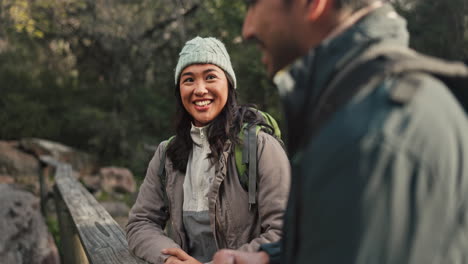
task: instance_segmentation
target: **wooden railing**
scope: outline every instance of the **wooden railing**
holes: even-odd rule
[[[134,256],[130,253],[124,232],[110,215],[85,188],[72,174],[72,170],[69,164],[59,162],[49,157],[43,156],[39,159],[44,163],[56,167],[55,176],[54,195],[60,232],[60,245],[62,258],[62,262],[68,264],[103,264],[107,263],[118,264],[120,263],[131,264],[137,263],[142,264],[146,262]]]

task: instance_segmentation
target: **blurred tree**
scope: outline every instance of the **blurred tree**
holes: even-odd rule
[[[145,150],[145,146],[154,145],[173,134],[174,92],[174,70],[181,47],[188,40],[198,35],[217,37],[225,43],[230,54],[238,80],[238,92],[241,103],[254,103],[281,121],[279,102],[276,89],[269,82],[260,59],[260,54],[255,46],[245,44],[240,35],[245,11],[244,1],[233,0],[6,0],[0,0],[0,125],[0,139],[16,139],[24,137],[40,137],[55,140],[94,153],[105,163],[128,166],[139,176],[143,175],[148,160],[152,153]],[[393,0],[398,9],[408,20],[412,38],[411,44],[417,49],[432,54],[448,58],[468,58],[468,2],[464,0],[452,0],[432,2],[420,0]]]
[[[462,0],[428,1],[420,0],[392,0],[399,11],[408,21],[408,28],[411,34],[411,46],[422,52],[447,59],[462,60],[468,59],[468,1]]]
[[[254,47],[245,48],[240,33],[245,7],[241,1],[201,0],[132,0],[4,0],[0,4],[0,78],[2,82],[0,104],[0,122],[5,125],[0,128],[0,138],[13,139],[32,136],[53,139],[95,153],[105,162],[129,166],[139,173],[143,173],[146,162],[143,157],[148,156],[144,149],[145,144],[153,145],[174,133],[171,129],[174,109],[174,89],[173,72],[177,61],[178,53],[185,41],[197,35],[214,36],[225,42],[230,53],[239,79],[239,92],[241,101],[255,103],[275,114],[279,113],[274,89],[266,80],[264,71]]]
[[[277,119],[281,119],[278,95],[276,89],[268,80],[264,67],[261,62],[260,57],[260,53],[255,45],[247,45],[242,38],[241,33],[246,7],[243,1],[206,0],[200,3],[200,9],[197,13],[196,17],[190,21],[192,25],[187,25],[188,39],[197,35],[206,36],[214,36],[222,40],[225,44],[230,54],[233,65],[239,80],[238,89],[237,90],[241,103],[253,103],[257,105],[262,109],[269,112]]]
[[[169,134],[170,114],[173,107],[166,98],[173,95],[169,80],[172,75],[174,52],[181,44],[177,23],[179,18],[193,15],[198,6],[195,2],[185,1],[185,7],[176,6],[172,0],[160,1],[140,0],[136,1],[114,0],[6,0],[0,3],[0,77],[2,81],[0,104],[0,123],[5,124],[0,130],[0,137],[6,139],[35,136],[53,139],[96,153],[105,162],[115,162],[131,167],[136,153],[142,151],[143,142],[156,142]]]

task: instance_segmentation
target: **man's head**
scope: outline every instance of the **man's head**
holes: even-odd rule
[[[355,10],[359,9],[377,0],[250,0],[247,14],[244,22],[243,31],[243,38],[248,39],[255,40],[258,44],[263,54],[262,61],[266,66],[268,72],[271,76],[297,58],[305,54],[312,48],[316,47],[328,36],[330,32]]]

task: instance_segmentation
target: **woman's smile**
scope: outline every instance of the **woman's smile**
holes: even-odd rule
[[[198,100],[193,103],[196,105],[197,110],[202,111],[203,111],[207,110],[213,101],[214,100]]]
[[[226,105],[228,94],[228,81],[225,72],[217,66],[212,64],[194,64],[185,68],[180,75],[180,92],[181,100],[185,109],[193,119],[194,125],[199,127],[207,125],[218,116]]]

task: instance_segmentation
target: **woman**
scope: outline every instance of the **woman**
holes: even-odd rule
[[[137,200],[130,213],[127,228],[127,238],[130,249],[138,256],[152,263],[194,263],[209,262],[216,251],[221,248],[228,248],[249,251],[257,251],[261,244],[278,241],[281,233],[282,217],[286,202],[290,178],[289,162],[281,145],[276,138],[261,130],[257,135],[257,204],[249,208],[248,194],[240,182],[235,163],[234,146],[242,143],[238,136],[244,123],[255,124],[263,123],[261,117],[249,108],[238,106],[236,100],[236,78],[227,52],[223,44],[217,39],[196,37],[186,43],[180,54],[179,60],[175,71],[176,95],[179,117],[176,135],[166,146],[166,142],[161,143],[149,165],[145,179],[141,186]],[[159,166],[164,163],[165,180],[158,176]],[[170,237],[163,231],[167,224],[171,232]]]

